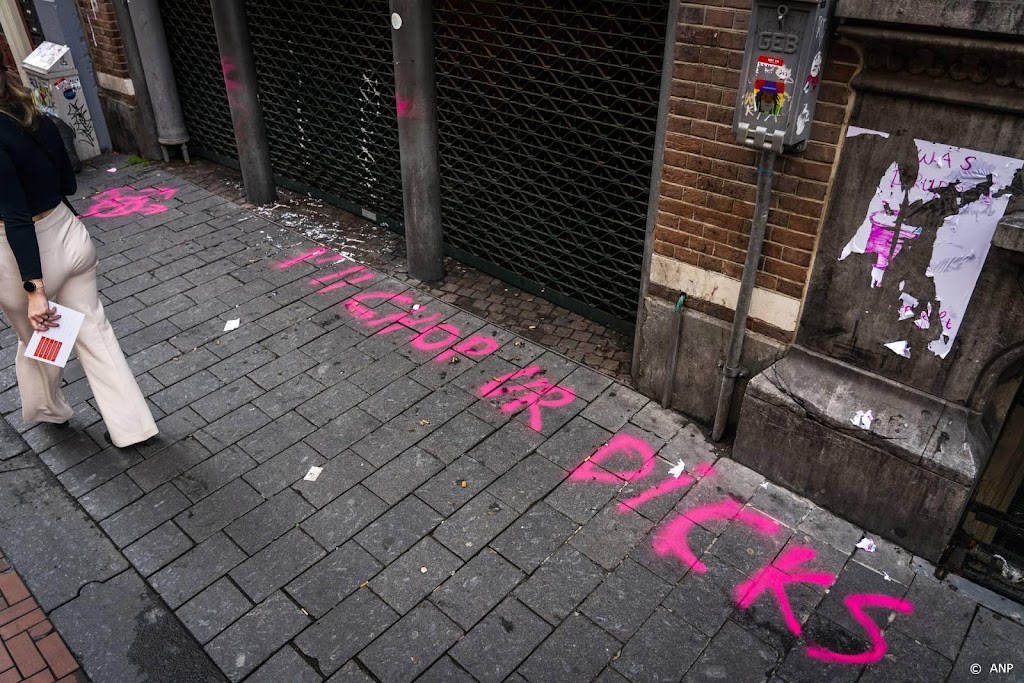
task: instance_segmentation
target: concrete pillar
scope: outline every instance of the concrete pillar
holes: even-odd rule
[[[0,26],[5,36],[13,57],[17,65],[22,82],[27,84],[28,80],[21,63],[32,51],[31,44],[17,5],[16,0],[0,0]]]

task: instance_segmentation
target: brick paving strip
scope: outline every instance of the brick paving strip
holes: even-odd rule
[[[22,580],[0,552],[0,683],[54,683],[85,683],[86,679],[82,673],[77,662],[34,599]]]
[[[39,459],[15,446],[0,452],[0,508],[31,505],[60,517],[59,524],[0,518],[0,541],[16,564],[34,553],[44,556],[28,580],[87,673],[99,683],[138,680],[217,680],[211,660],[230,681],[603,681],[970,681],[969,664],[1024,660],[1024,634],[1018,608],[960,581],[935,581],[928,564],[881,540],[873,554],[855,549],[862,531],[770,483],[708,445],[700,429],[620,383],[269,222],[163,171],[134,168],[83,174],[81,206],[99,247],[104,304],[162,430],[156,443],[121,451],[107,445],[78,362],[68,364],[65,393],[77,410],[69,428],[21,425],[11,365],[0,368],[0,410]],[[62,564],[39,538],[76,525],[89,543]],[[78,502],[62,504],[44,484],[55,481]],[[186,661],[189,674],[152,674],[170,662]],[[10,355],[15,336],[0,331],[0,349]]]

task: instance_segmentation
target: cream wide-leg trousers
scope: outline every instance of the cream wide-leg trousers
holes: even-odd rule
[[[86,226],[62,203],[48,215],[35,224],[45,284],[50,301],[83,313],[84,320],[75,349],[113,444],[122,448],[145,440],[159,433],[153,417],[107,319],[97,291],[97,258],[95,249]],[[73,416],[74,411],[65,399],[61,386],[63,370],[56,366],[26,358],[24,352],[33,330],[27,314],[27,300],[16,259],[0,226],[0,308],[18,335],[16,371],[25,422],[63,423]]]

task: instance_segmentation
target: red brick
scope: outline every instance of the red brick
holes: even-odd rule
[[[784,280],[779,280],[777,286],[777,291],[785,295],[802,300],[805,284],[803,283],[797,283]]]
[[[0,575],[0,591],[8,603],[12,605],[30,597],[30,593],[20,577],[13,570]]]
[[[0,672],[5,671],[14,666],[14,662],[3,643],[0,643]]]
[[[57,633],[53,634],[39,641],[37,645],[39,650],[54,673],[58,677],[63,677],[78,668],[77,662]]]
[[[37,605],[33,599],[29,598],[11,606],[0,612],[0,626],[5,625],[10,622],[15,620],[37,608]]]
[[[46,668],[45,661],[38,651],[27,633],[21,633],[6,642],[7,647],[23,677],[32,675]]]
[[[58,680],[57,683],[88,683],[84,675],[81,670],[75,672]]]
[[[54,683],[55,679],[51,672],[47,670],[44,670],[25,680],[25,683]]]
[[[21,675],[16,668],[12,668],[0,674],[0,683],[18,683],[23,680]]]
[[[37,609],[11,622],[0,628],[0,638],[7,640],[11,638],[15,635],[23,632],[45,620],[45,616],[41,609]]]
[[[31,638],[36,641],[49,634],[53,629],[52,625],[48,620],[40,623],[30,628],[28,632]]]

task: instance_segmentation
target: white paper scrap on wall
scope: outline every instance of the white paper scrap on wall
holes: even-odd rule
[[[866,430],[870,430],[874,420],[873,411],[870,410],[866,411],[861,411],[859,410],[851,420],[851,423],[860,428]]]
[[[897,354],[906,358],[911,358],[911,349],[910,344],[905,340],[885,344],[884,346]]]

